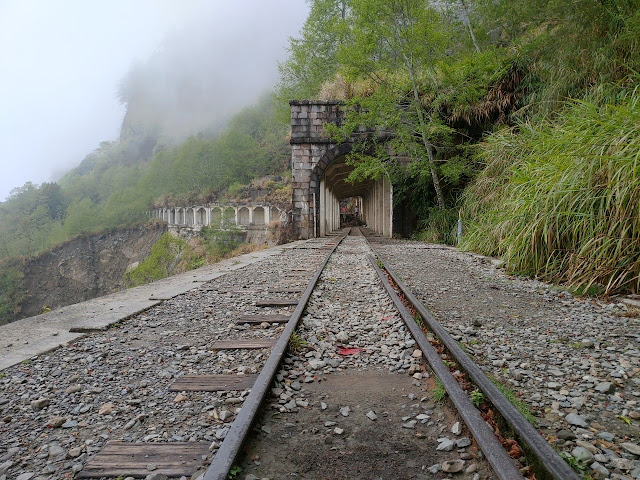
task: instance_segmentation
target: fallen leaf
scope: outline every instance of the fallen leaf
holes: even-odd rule
[[[365,351],[365,349],[361,348],[353,347],[355,348],[340,348],[337,350],[337,354],[346,356],[347,355],[353,355]]]

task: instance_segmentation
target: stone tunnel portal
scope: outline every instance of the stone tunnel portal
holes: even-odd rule
[[[345,163],[346,155],[341,155],[330,163],[323,172],[319,184],[319,194],[317,227],[316,231],[319,236],[323,236],[343,226],[347,217],[345,200],[351,200],[352,205],[355,204],[354,216],[368,227],[383,236],[391,236],[392,220],[392,185],[384,175],[378,180],[368,180],[355,183],[350,183],[347,179],[353,168]]]
[[[301,239],[323,236],[340,228],[340,201],[349,198],[358,198],[362,210],[358,212],[362,220],[370,228],[380,235],[391,237],[393,232],[393,189],[389,179],[384,176],[378,179],[355,183],[347,183],[347,178],[354,167],[345,164],[346,155],[352,150],[350,141],[339,144],[333,142],[325,133],[324,125],[328,123],[338,124],[342,121],[341,101],[290,101],[292,130],[290,142],[292,146],[292,218],[294,235]]]

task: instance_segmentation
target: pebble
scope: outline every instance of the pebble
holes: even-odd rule
[[[456,447],[459,448],[464,448],[471,445],[472,443],[471,439],[467,437],[465,437],[458,439],[456,442]]]
[[[46,407],[50,404],[50,400],[47,398],[40,398],[31,402],[31,406],[35,411],[41,410]]]
[[[150,474],[145,477],[145,480],[168,480],[169,478],[168,476],[162,473],[156,472]]]
[[[342,407],[339,409],[339,413],[344,417],[348,417],[350,413],[350,407],[348,406],[344,406],[346,407]]]
[[[568,413],[570,414],[566,415],[565,419],[569,424],[585,428],[589,427],[588,426],[588,425],[584,418],[574,413]]]
[[[632,454],[638,456],[640,456],[640,445],[631,443],[621,443],[620,445],[623,449]]]
[[[366,413],[366,417],[372,421],[374,421],[377,419],[377,415],[372,410]]]
[[[47,426],[48,426],[52,428],[58,428],[62,426],[66,421],[67,419],[64,417],[53,417],[48,421]]]
[[[437,451],[451,451],[455,445],[454,442],[449,439],[445,437],[443,438],[439,438],[438,441],[438,445],[436,448]]]
[[[115,409],[115,405],[114,404],[109,402],[101,406],[98,412],[99,415],[109,415],[113,413]]]
[[[336,340],[339,342],[343,343],[347,343],[349,340],[349,336],[345,331],[341,331],[336,334]]]
[[[450,473],[456,473],[460,472],[464,469],[465,461],[460,459],[456,460],[448,460],[443,462],[441,466],[443,472]]]
[[[455,435],[460,435],[462,431],[461,427],[459,422],[455,422],[453,426],[451,428],[451,432]]]
[[[78,392],[82,390],[82,387],[79,385],[77,384],[73,384],[66,388],[65,392],[68,394],[70,394]]]
[[[571,455],[576,459],[585,463],[591,463],[594,459],[594,455],[587,449],[581,446],[578,446],[572,450]]]

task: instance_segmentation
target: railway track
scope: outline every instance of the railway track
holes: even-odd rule
[[[530,478],[579,479],[576,474],[484,375],[426,309],[393,273],[381,270],[382,265],[371,256],[371,267],[375,270],[422,354],[426,357],[432,370],[436,374],[479,447],[491,466],[495,477],[503,480],[524,478],[523,472]],[[416,311],[447,349],[450,357],[463,366],[464,372],[470,376],[477,387],[474,391],[486,396],[491,404],[489,411],[493,413],[493,408],[497,409],[503,423],[516,434],[517,438],[529,454],[527,459],[522,449],[518,446],[521,457],[512,459],[478,410],[455,378],[450,365],[443,361],[443,355],[435,350],[428,338],[415,321],[415,314],[410,314],[408,307]],[[265,384],[260,384],[246,416],[237,423],[236,431],[231,431],[205,475],[204,480],[225,479],[230,472],[243,443],[267,393],[268,385],[273,381],[284,352],[275,349],[273,367],[270,371],[265,365]],[[283,336],[289,338],[301,318],[313,289],[320,275],[319,270],[309,285]],[[459,472],[456,461],[443,460],[439,466],[445,465],[444,472]],[[280,375],[275,391],[282,391],[284,375]],[[351,384],[352,396],[358,396],[358,384]],[[333,427],[337,423],[330,420],[324,422],[325,429]],[[345,430],[337,426],[334,432],[341,435]],[[370,417],[377,419],[377,414],[371,409],[366,415],[373,413]],[[300,404],[306,408],[310,402],[304,399]],[[257,451],[264,447],[254,444],[252,450]],[[329,408],[325,402],[320,402],[321,409]],[[324,360],[319,360],[314,365],[325,364]],[[401,478],[399,473],[395,473],[391,478]],[[356,345],[355,350],[368,350]],[[515,440],[506,445],[513,447]],[[399,298],[398,293],[404,297],[404,302]],[[395,290],[388,281],[394,282]],[[311,352],[310,358],[318,357]],[[271,433],[271,428],[262,431]],[[475,473],[477,466],[469,472]],[[323,269],[327,262],[328,258],[323,263]],[[296,449],[300,446],[296,441]]]
[[[132,403],[144,395],[122,401],[121,415],[109,431],[81,448],[82,469],[68,465],[50,473],[64,475],[65,468],[83,478],[145,477],[156,473],[214,480],[233,478],[332,478],[428,479],[450,474],[462,479],[498,478],[502,480],[524,478],[571,480],[579,478],[527,421],[521,417],[395,275],[371,255],[370,245],[356,228],[333,237],[307,242],[272,262],[269,272],[261,272],[259,264],[242,278],[224,277],[200,289],[186,306],[177,301],[158,313],[141,314],[126,329],[126,341],[106,334],[105,342],[129,343],[140,353],[149,341],[160,343],[153,354],[172,359],[170,367],[159,370],[153,364],[122,375],[159,375],[155,402]],[[500,432],[514,431],[515,440],[506,446],[519,453],[513,460],[486,421],[486,412],[495,413],[494,427],[501,426]],[[201,327],[193,329],[184,313],[190,306],[201,310]],[[172,325],[163,324],[164,337],[143,336],[142,331],[158,328],[157,318],[171,318]],[[77,430],[76,438],[91,438],[95,415],[84,420],[89,431]],[[450,402],[437,402],[432,393],[445,389]],[[481,397],[488,405],[483,414],[471,403]],[[158,417],[179,410],[188,410],[162,423]],[[456,377],[474,388],[475,396],[463,390]],[[214,323],[218,326],[213,338],[202,338]],[[156,408],[161,401],[174,403],[174,410]],[[424,322],[426,333],[415,323],[416,312]],[[167,427],[172,421],[186,423],[186,428]],[[128,382],[151,390],[148,381]],[[167,357],[166,346],[174,351]]]

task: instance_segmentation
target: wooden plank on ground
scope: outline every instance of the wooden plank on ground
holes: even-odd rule
[[[290,315],[272,314],[274,315],[244,315],[239,318],[235,323],[242,323],[259,324],[264,322],[271,323],[286,323],[290,319]]]
[[[91,459],[77,475],[78,478],[125,477],[129,476],[143,478],[151,473],[147,467],[154,464],[156,468],[152,473],[161,473],[169,477],[191,477],[204,463],[203,458],[208,455],[210,442],[183,442],[161,443],[134,443],[109,441],[104,448]]]
[[[265,339],[245,339],[231,340],[217,341],[210,344],[210,348],[215,350],[230,349],[254,349],[273,348],[278,340],[267,338]]]
[[[252,387],[257,377],[257,375],[185,375],[178,377],[174,383],[169,388],[170,391],[234,391],[247,389]]]
[[[264,299],[256,301],[256,307],[273,307],[292,306],[296,306],[300,301],[296,299]]]
[[[266,291],[269,293],[302,293],[304,290],[301,288],[290,287],[286,287],[282,288],[281,287],[277,288],[271,288]]]

